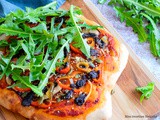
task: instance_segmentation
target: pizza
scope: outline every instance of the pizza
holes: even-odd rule
[[[127,63],[128,57],[128,52],[125,46],[116,39],[108,30],[94,22],[86,18],[81,14],[81,10],[77,7],[71,6],[70,10],[55,10],[55,2],[54,2],[46,6],[35,9],[27,8],[26,12],[19,10],[6,16],[6,18],[0,19],[0,33],[2,34],[0,42],[0,105],[13,112],[16,112],[29,119],[36,120],[94,120],[104,120],[112,116],[112,111],[111,92]]]

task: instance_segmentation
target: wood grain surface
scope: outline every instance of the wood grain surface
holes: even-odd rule
[[[83,10],[84,16],[106,27],[115,37],[126,45],[130,53],[129,60],[129,61],[125,69],[120,77],[114,90],[115,92],[112,97],[113,107],[113,115],[111,119],[112,120],[125,120],[123,119],[130,120],[139,120],[152,119],[159,115],[160,113],[160,82],[158,82],[150,72],[137,57],[128,45],[124,42],[122,37],[118,34],[110,24],[103,16],[100,12],[93,4],[90,0],[68,0],[62,7],[62,8],[67,9],[69,8],[71,4],[78,6]],[[143,86],[147,85],[147,83],[152,81],[155,82],[155,89],[153,93],[153,94],[149,100],[144,100],[142,104],[139,101],[139,99],[141,94],[135,91],[136,86]],[[2,107],[0,107],[0,120],[26,120],[26,119],[19,115],[11,112]]]

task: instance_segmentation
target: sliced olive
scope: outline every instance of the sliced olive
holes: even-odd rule
[[[74,101],[76,105],[77,104],[79,106],[83,105],[85,101],[85,99],[87,95],[83,93],[81,94],[76,98],[75,99]]]
[[[74,84],[70,84],[71,89],[72,88],[75,88],[77,86]]]
[[[90,52],[91,56],[99,56],[99,52],[98,51],[94,49],[90,49]]]
[[[95,41],[97,45],[101,48],[104,48],[106,44],[104,44],[106,43],[97,37],[95,37]]]
[[[64,98],[68,100],[71,99],[71,98],[73,94],[73,90],[68,91],[65,95]]]
[[[42,91],[44,94],[48,91],[47,87],[46,85]]]
[[[88,73],[88,78],[93,79],[98,78],[99,75],[98,72],[94,71],[92,71]]]
[[[58,17],[55,19],[55,23],[60,23],[63,19],[63,17]]]
[[[66,47],[64,47],[64,57],[66,58],[68,56],[68,52]]]
[[[30,106],[33,98],[34,97],[34,93],[32,91],[28,93],[23,99],[21,104],[24,106]]]
[[[87,75],[82,75],[82,77],[81,78],[85,80],[87,80],[87,78],[88,80]]]
[[[76,87],[79,88],[85,85],[86,84],[86,80],[82,79],[80,81],[79,79],[76,83]]]
[[[93,38],[97,36],[96,35],[95,33],[85,33],[81,36],[84,38],[93,37]]]

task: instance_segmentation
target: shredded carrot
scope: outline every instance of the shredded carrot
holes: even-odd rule
[[[76,93],[80,93],[79,92],[83,91],[83,87],[76,89],[74,89],[75,94]]]
[[[70,90],[71,88],[70,87],[70,80],[69,79],[71,78],[69,77],[60,77],[62,78],[58,78],[57,81],[58,84],[61,88]],[[61,80],[65,80],[69,81],[69,83],[69,84],[65,84],[67,83],[63,84],[61,81]]]
[[[59,68],[61,67],[57,67],[56,69],[56,72],[63,74],[65,74],[69,72],[71,68],[69,64],[68,66],[62,69]]]
[[[41,104],[39,104],[38,101],[32,101],[31,105],[36,107],[45,109],[50,107],[52,104],[50,101],[48,104],[43,103]]]
[[[76,48],[71,44],[70,43],[70,47],[72,51],[78,54],[83,55],[83,53],[77,48]]]
[[[15,86],[17,87],[12,88],[15,90],[21,92],[26,92],[31,91],[31,88],[22,88]]]

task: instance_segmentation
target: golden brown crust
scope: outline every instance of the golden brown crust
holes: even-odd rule
[[[1,89],[0,87],[0,94],[1,92],[0,97],[0,105],[1,105],[7,109],[13,111],[11,112],[15,112],[18,113],[27,118],[31,118],[34,113],[35,113],[36,109],[33,107],[32,106],[28,107],[24,107],[21,105],[21,101],[18,95],[13,91],[6,89]]]
[[[21,101],[17,94],[13,91],[5,89],[0,89],[1,94],[0,95],[0,105],[14,112],[16,112],[27,118],[34,120],[63,120],[61,119],[70,120],[80,120],[84,119],[91,120],[101,120],[106,119],[109,117],[111,117],[112,111],[110,90],[111,91],[115,85],[118,78],[122,72],[126,65],[128,57],[128,53],[127,50],[123,44],[121,44],[114,38],[115,43],[116,47],[115,47],[118,52],[118,60],[116,61],[119,66],[118,70],[114,72],[107,71],[103,71],[103,78],[106,88],[104,92],[101,97],[99,104],[94,106],[94,107],[84,113],[84,114],[72,117],[62,117],[54,116],[50,114],[47,114],[44,109],[37,109],[31,106],[29,107],[24,107],[21,105]],[[85,18],[84,16],[77,16],[80,18],[88,24],[91,25],[98,25],[98,24]],[[110,34],[106,29],[104,30],[109,34]]]

